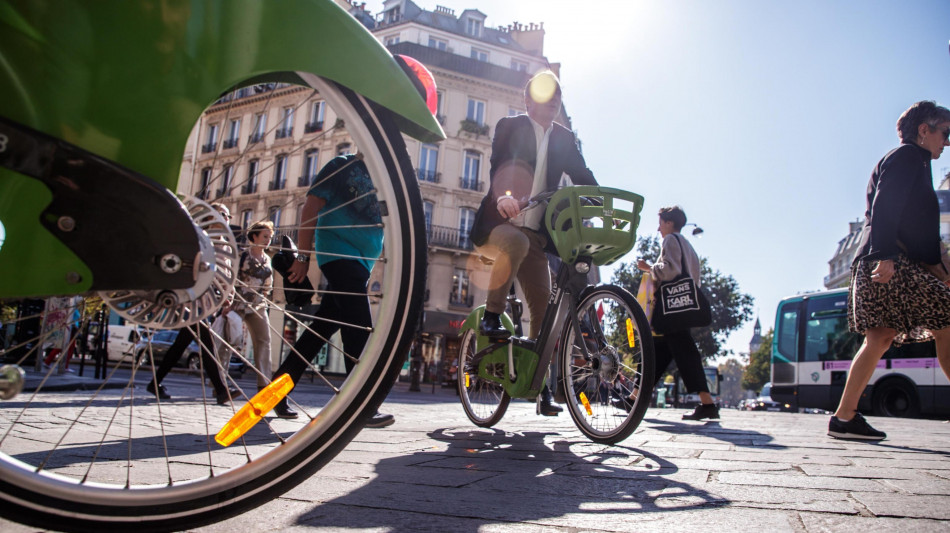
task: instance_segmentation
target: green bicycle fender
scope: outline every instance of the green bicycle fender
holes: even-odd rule
[[[315,74],[338,83],[392,111],[403,131],[426,141],[440,141],[445,135],[403,70],[367,30],[331,0],[184,0],[164,2],[117,0],[34,2],[27,0],[0,0],[0,115],[65,141],[136,171],[175,191],[191,131],[206,107],[223,94],[253,78],[288,79],[300,72]],[[50,201],[48,189],[22,185],[23,177],[9,172],[0,174],[0,195],[20,205],[9,204],[0,211],[0,225],[8,243],[0,246],[0,262],[19,273],[25,265],[58,265],[62,268],[47,279],[22,285],[18,276],[0,278],[0,294],[39,295],[79,292],[91,282],[91,274],[65,246],[48,241],[53,237],[38,223],[37,215]],[[83,282],[64,286],[63,276],[76,272]],[[140,222],[117,220],[117,224]]]
[[[409,79],[385,48],[363,26],[331,0],[187,0],[160,2],[121,0],[34,2],[27,0],[0,0],[0,115],[66,141],[139,172],[175,191],[189,135],[205,108],[223,94],[248,80],[272,73],[304,72],[330,79],[394,112],[404,132],[428,142],[443,140],[444,132]]]

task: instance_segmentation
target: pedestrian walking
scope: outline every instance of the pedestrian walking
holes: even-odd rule
[[[327,283],[318,311],[274,375],[274,379],[286,372],[295,384],[332,335],[339,331],[342,338],[344,363],[347,374],[352,370],[368,339],[372,320],[367,293],[367,284],[375,262],[382,252],[383,238],[379,205],[368,170],[358,155],[347,155],[334,158],[315,176],[302,211],[299,252],[286,277],[292,283],[302,282],[307,276],[311,251],[315,252],[319,267]],[[298,414],[285,398],[273,408],[275,413],[280,418],[297,418]],[[366,427],[385,427],[395,422],[392,415],[378,412],[367,422]],[[315,223],[312,232],[308,226]]]
[[[844,439],[879,440],[886,438],[886,434],[872,427],[858,411],[859,401],[880,359],[892,344],[925,340],[931,337],[935,340],[938,360],[944,373],[950,378],[950,274],[939,233],[940,215],[938,200],[933,188],[931,161],[939,158],[944,148],[950,145],[950,110],[931,101],[914,103],[897,121],[897,130],[901,145],[887,153],[874,168],[867,186],[865,222],[852,265],[848,304],[849,329],[866,336],[852,362],[838,408],[829,421],[828,435]]]
[[[263,389],[269,382],[267,378],[271,375],[271,335],[268,314],[268,307],[273,288],[273,271],[270,258],[266,255],[265,250],[272,240],[274,232],[274,225],[270,220],[254,223],[247,231],[247,237],[250,247],[241,254],[237,282],[235,286],[236,296],[231,309],[243,319],[250,334],[254,364],[257,370],[257,381],[258,389]]]
[[[655,386],[659,383],[670,363],[674,361],[688,393],[698,393],[701,402],[692,413],[684,414],[682,418],[686,420],[719,419],[719,411],[709,391],[701,355],[692,336],[690,328],[668,331],[654,338],[656,361]],[[673,280],[685,272],[693,280],[698,291],[701,281],[700,260],[692,245],[680,234],[687,221],[686,214],[680,206],[660,208],[658,230],[662,237],[660,256],[652,266],[640,258],[637,263],[638,269],[651,274],[658,284]],[[657,312],[654,308],[654,318]]]

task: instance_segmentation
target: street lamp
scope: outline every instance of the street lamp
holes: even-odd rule
[[[687,226],[694,226],[694,228],[691,233],[694,236],[701,236],[704,232],[704,230],[700,227],[694,223],[688,223],[684,225],[684,229]]]

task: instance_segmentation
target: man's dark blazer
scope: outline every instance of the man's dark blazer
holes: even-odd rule
[[[537,161],[537,142],[534,128],[527,114],[503,118],[497,123],[492,143],[492,153],[490,159],[490,187],[476,214],[470,238],[473,243],[480,246],[484,244],[493,229],[506,221],[497,210],[496,200],[510,190],[516,198],[527,199],[532,189],[535,168]],[[598,185],[579,150],[573,132],[554,122],[548,145],[546,175],[546,191],[555,191],[562,176],[565,172],[575,185]]]

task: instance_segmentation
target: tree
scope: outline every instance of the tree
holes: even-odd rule
[[[733,357],[729,357],[718,368],[721,378],[719,396],[720,400],[723,405],[734,406],[744,397],[742,386],[742,380],[745,368],[739,360]]]
[[[693,336],[704,359],[718,355],[729,333],[737,329],[752,316],[753,297],[740,292],[738,284],[734,278],[712,269],[705,258],[700,258],[701,270],[701,286],[709,300],[712,312],[712,322],[708,327],[693,329]],[[642,273],[636,268],[636,262],[621,264],[612,277],[612,282],[625,288],[633,294],[637,294],[640,284]],[[652,264],[659,257],[660,240],[655,236],[637,239],[637,256]]]
[[[742,387],[747,390],[760,391],[766,382],[770,381],[770,371],[773,336],[773,331],[771,328],[763,338],[761,346],[754,352],[750,356],[750,360],[745,370],[742,380]]]

